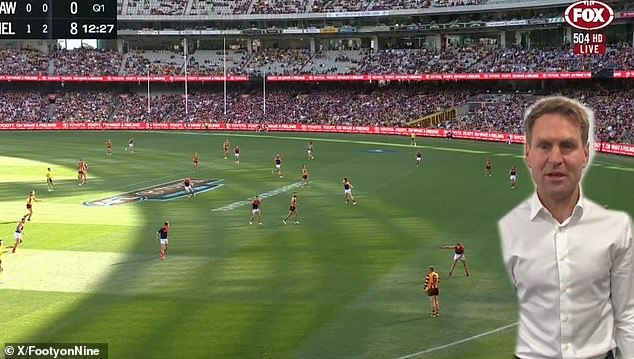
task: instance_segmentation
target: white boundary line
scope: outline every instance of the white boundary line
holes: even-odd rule
[[[475,154],[484,154],[489,153],[484,151],[454,148],[448,147],[441,147],[425,145],[412,146],[409,144],[384,142],[380,142],[360,140],[341,139],[329,138],[290,136],[262,135],[243,133],[236,133],[232,132],[228,133],[212,132],[161,131],[153,131],[157,133],[167,134],[190,135],[230,137],[239,137],[260,138],[265,139],[270,138],[274,139],[295,140],[321,142],[346,143],[370,145],[394,147],[400,147],[413,149],[420,148],[427,148],[437,150],[459,152]],[[315,133],[317,135],[324,133]]]
[[[519,324],[516,322],[502,327],[500,327],[490,331],[479,334],[454,342],[444,345],[436,347],[410,354],[396,358],[394,359],[406,359],[427,354],[433,352],[448,348],[454,346],[470,341],[489,335],[511,328]]]

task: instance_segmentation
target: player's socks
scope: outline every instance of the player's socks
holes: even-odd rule
[[[287,223],[285,219],[282,220],[282,221],[285,225]]]

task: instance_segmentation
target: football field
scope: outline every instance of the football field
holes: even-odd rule
[[[0,328],[0,342],[108,342],[110,358],[487,358],[510,358],[513,353],[517,320],[514,294],[501,262],[496,221],[531,193],[532,186],[520,145],[418,138],[418,149],[423,152],[422,167],[415,167],[415,149],[407,137],[350,135],[268,133],[96,132],[0,132],[0,236],[6,248],[12,245],[16,222],[26,213],[25,200],[32,189],[38,197],[32,219],[25,227],[24,241],[15,254],[3,253],[0,298],[4,308]],[[611,208],[634,214],[634,159],[597,154],[584,182],[584,195]],[[430,318],[429,302],[422,289],[428,265],[435,265],[440,275],[440,318]],[[460,265],[451,279],[447,276],[453,252],[438,247],[459,242],[464,243],[472,277],[465,277]],[[159,260],[156,233],[165,220],[170,222],[170,244],[166,261]],[[261,195],[263,225],[249,224],[251,197]],[[297,192],[300,224],[283,223],[292,193]],[[358,206],[344,203],[342,177],[349,177]],[[88,183],[78,187],[76,164],[81,158],[88,163]],[[184,197],[180,184],[186,175],[195,180],[196,197]],[[511,191],[507,175],[511,165],[519,168],[518,188]],[[272,173],[274,155],[282,155],[283,179]],[[310,172],[310,187],[299,187],[303,163]],[[56,189],[47,192],[45,173],[50,166]],[[309,160],[305,149],[311,139],[315,146],[316,160]],[[485,159],[493,160],[493,177],[484,177]],[[232,156],[223,159],[222,143],[229,138]],[[240,164],[233,162],[233,146],[241,146]],[[202,160],[196,174],[191,159],[196,151]],[[114,144],[112,156],[106,156],[105,143],[110,138]],[[136,152],[123,150],[133,135]]]

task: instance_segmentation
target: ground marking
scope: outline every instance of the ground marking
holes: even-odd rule
[[[415,357],[438,351],[444,349],[464,343],[470,341],[508,329],[518,325],[518,323],[517,322],[501,327],[497,328],[493,330],[482,333],[460,340],[444,345],[436,347],[403,356],[396,358],[397,359],[406,359]]]
[[[414,148],[425,148],[438,150],[478,154],[484,154],[488,152],[483,151],[452,148],[432,146],[412,146],[409,144],[391,143],[383,142],[367,141],[343,139],[330,139],[324,138],[302,137],[283,136],[265,135],[243,134],[230,133],[232,134],[223,133],[195,132],[180,132],[158,131],[156,132],[172,134],[199,135],[233,137],[267,138],[308,141],[319,142],[327,142],[346,143],[361,144],[393,147]]]
[[[292,184],[259,194],[260,199],[265,199],[291,190],[300,187],[301,182],[297,182]],[[221,211],[224,212],[229,211],[250,204],[254,197],[233,203],[219,208],[213,209],[210,211],[213,212]]]

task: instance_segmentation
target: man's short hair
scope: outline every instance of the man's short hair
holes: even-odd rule
[[[576,123],[580,126],[583,145],[587,144],[589,139],[589,135],[592,129],[594,114],[592,110],[578,101],[562,96],[553,96],[541,99],[529,107],[526,111],[524,117],[524,128],[526,139],[526,143],[529,145],[532,137],[532,130],[536,120],[546,114],[559,114],[568,118]]]

